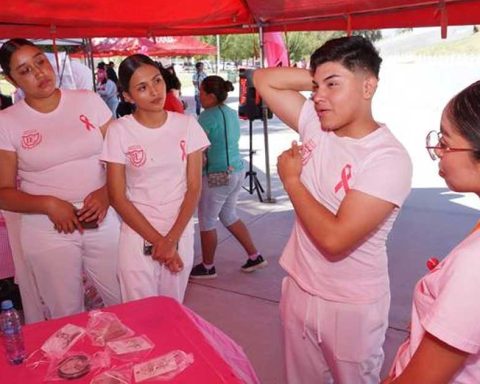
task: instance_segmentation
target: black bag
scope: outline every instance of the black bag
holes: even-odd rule
[[[208,153],[207,156],[207,161],[206,168],[208,184],[209,187],[216,187],[225,186],[229,185],[231,172],[230,168],[228,151],[227,130],[226,125],[226,121],[224,113],[219,105],[220,112],[221,111],[224,123],[225,143],[226,150],[227,166],[227,171],[208,173]]]

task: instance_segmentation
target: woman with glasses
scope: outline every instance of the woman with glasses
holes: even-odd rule
[[[455,247],[445,259],[439,262],[431,259],[430,272],[417,283],[414,294],[410,336],[399,349],[389,377],[382,384],[393,383],[397,384],[410,383],[480,383],[480,301],[478,297],[480,290],[480,231],[475,228],[460,244]],[[480,196],[480,82],[476,82],[462,91],[451,100],[444,109],[441,120],[440,132],[430,132],[427,138],[427,149],[432,159],[439,160],[439,173],[445,180],[451,190],[457,192],[472,192]]]

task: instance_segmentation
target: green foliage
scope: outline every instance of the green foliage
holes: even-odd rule
[[[358,30],[356,31],[352,31],[352,35],[359,35],[364,37],[368,39],[373,42],[378,40],[382,39],[382,34],[381,30]]]
[[[289,32],[284,35],[291,63],[297,62],[301,60],[308,60],[311,54],[319,47],[328,40],[337,37],[345,36],[345,32],[337,31],[317,31],[313,32]],[[220,54],[223,60],[237,62],[243,59],[255,58],[259,58],[259,47],[258,34],[239,34],[235,35],[220,35]],[[374,41],[382,38],[380,30],[361,30],[352,32],[366,37]],[[216,36],[202,36],[200,40],[216,46]]]
[[[259,51],[258,34],[239,34],[233,35],[220,35],[220,54],[223,61],[233,61],[237,62],[241,60],[259,56]],[[200,40],[216,46],[216,36],[203,36]]]
[[[311,54],[319,47],[329,39],[341,36],[345,34],[341,32],[334,32],[330,31],[328,32],[290,32],[286,33],[286,43],[291,63],[297,62],[303,59],[308,61]]]

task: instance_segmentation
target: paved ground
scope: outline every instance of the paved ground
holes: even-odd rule
[[[388,368],[399,343],[405,338],[410,312],[412,291],[415,283],[426,271],[425,262],[431,256],[443,257],[469,230],[477,220],[479,207],[475,197],[449,192],[437,172],[436,164],[430,160],[424,148],[426,134],[433,129],[438,129],[441,110],[446,101],[465,86],[477,79],[479,59],[450,58],[442,61],[420,60],[406,56],[385,58],[381,75],[381,81],[375,100],[374,109],[377,120],[386,122],[410,152],[414,165],[413,189],[392,231],[388,243],[392,296],[390,323],[385,344],[386,356],[384,373]],[[278,303],[280,295],[280,283],[284,273],[278,265],[278,259],[289,234],[293,219],[291,206],[276,175],[276,158],[297,135],[276,119],[268,120],[269,131],[272,195],[277,199],[275,204],[260,203],[256,196],[243,191],[239,205],[240,215],[247,224],[259,249],[270,263],[267,269],[250,274],[243,274],[239,269],[244,260],[241,248],[226,231],[219,226],[219,245],[216,262],[218,279],[198,283],[189,283],[185,304],[222,329],[243,347],[250,358],[262,382],[266,384],[281,384],[285,382],[282,362],[281,331],[278,314]],[[256,151],[253,162],[261,183],[265,187],[265,157],[262,121],[254,121],[253,147]],[[242,129],[241,150],[248,161],[248,126],[244,123]],[[232,107],[237,108],[237,95],[235,91],[229,100]],[[191,88],[184,91],[192,108]],[[196,259],[201,258],[197,240]]]

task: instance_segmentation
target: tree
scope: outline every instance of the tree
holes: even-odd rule
[[[220,55],[224,61],[233,61],[238,62],[242,60],[258,56],[259,49],[258,46],[258,34],[232,34],[230,35],[220,35]],[[216,36],[202,36],[200,40],[216,46]]]
[[[328,31],[326,32],[288,32],[286,35],[286,43],[291,63],[297,62],[301,60],[305,60],[319,47],[329,39],[342,36],[345,33],[334,31]]]
[[[373,42],[381,39],[382,38],[382,34],[381,30],[357,30],[352,32],[352,35],[359,35],[364,37],[372,41]]]

